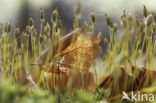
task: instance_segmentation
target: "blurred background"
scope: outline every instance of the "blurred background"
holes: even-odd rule
[[[24,30],[27,24],[28,18],[29,15],[33,17],[36,29],[37,28],[38,33],[39,32],[40,26],[40,16],[39,18],[40,12],[40,8],[44,8],[45,10],[45,20],[44,25],[48,22],[51,26],[51,22],[50,20],[52,11],[56,8],[58,8],[59,14],[60,17],[63,23],[63,26],[68,33],[73,27],[72,25],[74,14],[74,9],[76,4],[80,2],[82,9],[82,15],[81,20],[87,20],[88,22],[89,15],[91,11],[94,11],[96,15],[95,31],[96,35],[98,31],[102,31],[104,35],[108,36],[108,29],[106,25],[105,18],[103,14],[106,13],[111,16],[112,19],[119,24],[120,22],[120,16],[124,9],[125,9],[127,13],[132,11],[132,14],[137,14],[138,17],[142,15],[143,5],[146,5],[148,11],[155,13],[156,11],[156,0],[107,0],[0,0],[0,23],[4,25],[9,21],[11,20],[13,23],[13,28],[18,25],[22,31]],[[132,15],[135,17],[137,15]],[[81,21],[80,24],[82,23]]]

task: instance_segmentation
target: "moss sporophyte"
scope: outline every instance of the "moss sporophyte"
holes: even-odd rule
[[[8,79],[13,82],[2,83],[2,85],[6,85],[7,83],[14,86],[19,85],[22,87],[26,87],[25,93],[29,96],[35,98],[35,100],[41,100],[38,98],[48,98],[48,100],[60,102],[69,102],[78,101],[88,103],[102,101],[107,101],[111,103],[115,101],[120,102],[123,95],[130,100],[140,101],[153,100],[152,95],[145,95],[145,93],[151,94],[156,91],[155,88],[155,77],[156,73],[154,69],[156,68],[155,61],[156,63],[156,24],[154,20],[154,14],[147,11],[147,7],[143,6],[143,15],[144,19],[140,19],[139,17],[134,18],[133,13],[128,13],[124,10],[120,18],[121,22],[121,27],[119,23],[114,22],[114,18],[105,13],[105,19],[103,20],[108,27],[108,36],[107,38],[103,32],[96,34],[98,28],[95,26],[98,19],[96,16],[96,12],[91,12],[87,20],[81,21],[81,7],[80,2],[76,7],[72,22],[73,22],[73,30],[65,35],[66,28],[63,24],[64,22],[59,16],[59,12],[57,8],[52,11],[51,18],[51,22],[45,22],[45,10],[40,8],[40,30],[36,29],[33,17],[29,17],[27,24],[23,32],[18,25],[14,30],[12,21],[10,21],[4,25],[0,25],[0,58],[1,56],[0,65],[0,75],[1,81]],[[5,98],[6,94],[11,101],[25,100],[25,94],[20,95],[16,92],[14,90],[18,91],[18,89],[4,87],[4,91],[0,84],[0,102],[5,103],[11,103]],[[9,95],[16,95],[19,97],[15,98]],[[41,90],[35,90],[37,88],[43,89]],[[8,92],[2,93],[8,89]],[[46,89],[46,93],[42,91]],[[132,94],[131,99],[129,94]]]

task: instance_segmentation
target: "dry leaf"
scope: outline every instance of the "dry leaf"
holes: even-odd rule
[[[42,53],[42,55],[38,58],[39,64],[43,64],[42,67],[43,67],[42,70],[54,73],[61,73],[67,75],[69,75],[69,72],[72,71],[81,72],[87,69],[92,64],[93,64],[96,54],[98,48],[99,40],[94,34],[86,32],[82,32],[81,29],[78,29],[73,32],[69,34],[53,45],[48,49]],[[58,48],[59,42],[63,45],[62,46],[60,52],[59,54],[59,46]],[[51,67],[50,64],[50,63],[52,63]],[[47,61],[48,63],[44,62]]]
[[[44,51],[38,59],[38,63],[40,66],[42,71],[49,72],[47,73],[52,73],[51,79],[47,82],[52,86],[50,86],[52,91],[54,91],[54,88],[57,86],[61,88],[65,87],[68,81],[69,77],[70,75],[71,77],[71,72],[78,76],[76,78],[74,75],[73,80],[81,79],[80,80],[80,82],[78,84],[82,85],[80,84],[89,78],[85,78],[85,80],[81,80],[83,78],[79,78],[81,74],[78,73],[81,73],[83,71],[87,71],[88,69],[93,63],[95,58],[96,54],[99,44],[99,39],[92,33],[88,32],[84,32],[80,29],[76,29],[76,30],[62,38],[51,46],[51,47]],[[90,77],[90,81],[93,81],[93,75],[88,72],[86,72],[85,76],[84,77],[89,73],[88,77]],[[72,87],[76,87],[76,89],[78,85],[76,86],[73,84],[76,83],[72,81]],[[84,85],[86,85],[86,86],[83,87],[87,88],[87,85],[88,85],[92,83],[89,83]],[[59,45],[61,45],[61,48],[59,48]]]
[[[111,75],[105,78],[102,83],[98,86],[98,88],[102,88],[106,89],[107,88],[111,88],[111,93],[110,97],[113,98],[113,96],[115,96],[123,93],[121,92],[123,91],[128,92],[135,91],[139,90],[145,87],[148,87],[152,85],[153,81],[155,81],[156,71],[152,70],[149,70],[145,68],[140,69],[135,67],[132,67],[132,75],[131,75],[124,70],[124,68],[120,68],[118,71],[120,75],[116,76]],[[112,100],[114,99],[110,99]]]

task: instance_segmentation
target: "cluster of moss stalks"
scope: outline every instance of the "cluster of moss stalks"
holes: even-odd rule
[[[144,7],[143,13],[145,18],[141,19],[140,20],[137,16],[134,23],[133,17],[130,12],[127,16],[125,10],[121,17],[122,28],[118,30],[118,25],[112,21],[112,20],[106,13],[105,15],[107,24],[109,29],[110,39],[103,38],[101,33],[98,34],[98,37],[105,43],[107,50],[108,55],[104,55],[103,62],[108,61],[104,67],[98,68],[102,70],[107,68],[108,74],[112,74],[113,71],[122,66],[124,67],[126,71],[131,72],[132,66],[137,67],[137,59],[141,58],[144,60],[143,67],[147,69],[153,69],[154,62],[155,56],[156,50],[155,52],[156,42],[155,44],[156,36],[156,24],[154,20],[154,14],[148,14],[145,5]],[[1,59],[0,64],[0,76],[2,81],[8,78],[13,78],[17,78],[16,70],[24,66],[31,75],[31,71],[32,73],[31,63],[37,63],[37,57],[41,56],[42,51],[46,49],[52,43],[59,40],[61,36],[62,21],[58,18],[58,13],[57,9],[53,10],[51,18],[52,25],[51,27],[48,23],[43,27],[44,19],[44,11],[42,8],[40,11],[40,19],[41,23],[40,27],[40,31],[38,34],[34,26],[33,18],[29,16],[28,24],[26,27],[25,31],[21,32],[19,28],[20,27],[16,27],[13,35],[11,35],[12,23],[11,21],[7,23],[4,27],[0,24],[0,55]],[[102,94],[107,91],[105,91],[100,94],[94,95],[90,94],[79,91],[76,96],[78,99],[80,101],[84,99],[86,103],[96,102],[94,100],[99,100],[97,96],[100,96],[100,99],[107,99],[102,97],[108,97]],[[2,90],[3,87],[0,88],[0,97],[3,103],[7,101],[10,103],[9,99],[7,99],[17,94],[12,92],[17,91],[15,86],[13,90],[9,86],[13,84],[8,84],[9,89],[4,92],[8,91],[7,97],[2,97],[6,95],[4,93]],[[79,18],[81,9],[79,4],[77,7],[75,16],[73,22],[73,29],[79,28]],[[96,19],[94,12],[91,12],[89,19],[89,25],[90,29],[94,34],[94,27]],[[57,102],[61,102],[61,97],[70,101],[70,99],[76,100],[70,97],[69,95],[75,95],[74,92],[70,94],[65,92],[64,94],[68,95],[67,98],[65,95],[57,93],[56,98]],[[88,29],[88,25],[86,21],[83,20],[82,29]],[[40,97],[50,97],[39,92],[39,98],[37,94],[37,97],[40,100]],[[30,97],[36,98],[36,97],[33,93]],[[18,96],[26,95],[22,91],[22,95]],[[117,34],[121,34],[118,38]],[[43,75],[41,79],[44,80]],[[11,75],[14,73],[15,71],[15,75]],[[38,92],[34,90],[34,93]],[[27,99],[24,96],[23,99]],[[10,97],[8,95],[12,95]],[[98,86],[98,79],[97,84]],[[96,98],[91,97],[97,97]],[[44,74],[39,74],[42,75]],[[104,90],[99,90],[102,91]],[[11,94],[10,93],[11,90]]]

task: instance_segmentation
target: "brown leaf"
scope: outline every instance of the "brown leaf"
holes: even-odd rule
[[[115,96],[122,94],[122,91],[124,91],[128,93],[128,92],[140,90],[145,87],[147,87],[151,86],[154,81],[156,80],[155,75],[156,77],[156,71],[152,70],[149,70],[145,68],[141,68],[141,69],[134,67],[132,67],[132,75],[131,75],[124,70],[124,68],[121,68],[117,71],[121,73],[119,74],[121,75],[117,76],[110,75],[104,79],[102,83],[98,86],[98,88],[102,88],[106,89],[107,88],[111,88],[111,93],[110,98],[114,98],[112,97]],[[112,100],[114,99],[109,99]],[[119,97],[118,99],[120,99]]]
[[[43,64],[44,68],[42,68],[42,70],[54,73],[63,73],[67,75],[68,76],[70,71],[82,72],[82,71],[87,69],[92,64],[93,64],[96,54],[98,46],[99,40],[94,34],[90,33],[84,33],[80,30],[82,29],[78,29],[73,32],[69,34],[56,43],[52,47],[48,49],[40,56],[39,60],[39,64]],[[53,62],[52,66],[48,65],[44,65],[45,62],[48,56],[49,60],[49,62]],[[60,55],[59,52],[59,48],[58,46],[60,41],[62,45]]]
[[[84,32],[80,29],[76,29],[76,30],[62,38],[42,53],[40,57],[38,58],[38,62],[41,66],[41,70],[47,72],[52,73],[51,79],[48,82],[53,93],[54,91],[54,89],[57,85],[60,89],[61,88],[67,87],[66,86],[70,75],[70,77],[72,76],[72,82],[71,86],[74,88],[78,88],[82,87],[82,82],[86,82],[84,83],[84,88],[87,88],[90,83],[93,82],[93,76],[91,73],[87,72],[84,73],[86,74],[83,74],[84,79],[85,80],[81,80],[80,75],[82,75],[82,74],[79,74],[83,71],[87,71],[89,67],[93,64],[96,54],[99,44],[99,39],[92,33],[88,32]],[[79,79],[80,79],[79,82],[76,83],[79,84],[75,86],[75,82]],[[61,48],[59,47],[59,43],[61,44]],[[76,75],[72,75],[71,75],[71,72]],[[87,79],[89,79],[88,83],[87,81],[86,83]]]

